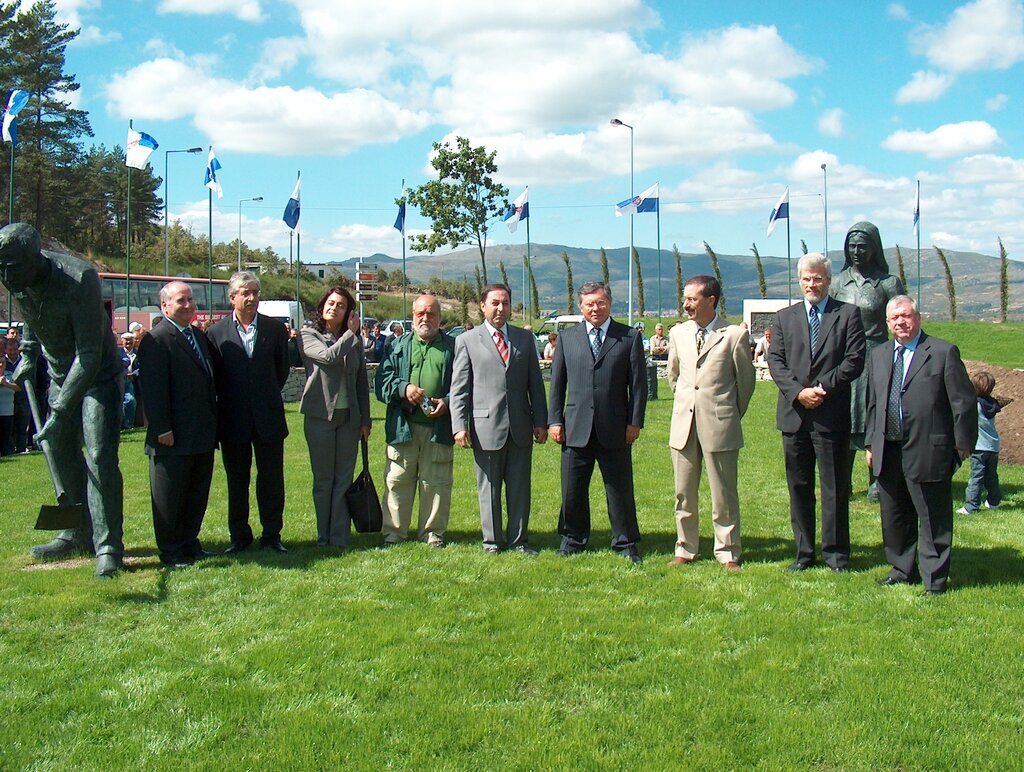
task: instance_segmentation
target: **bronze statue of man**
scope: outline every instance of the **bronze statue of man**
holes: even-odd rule
[[[885,305],[895,296],[905,294],[905,290],[899,278],[890,274],[877,227],[869,222],[858,222],[849,229],[844,246],[845,260],[843,268],[831,283],[830,294],[837,299],[858,306],[866,338],[866,359],[870,361],[870,354],[874,347],[888,340],[888,332],[885,317]],[[851,385],[851,451],[850,455],[851,473],[857,450],[864,450],[868,367]],[[873,475],[869,472],[869,498],[877,501],[877,488]]]
[[[29,224],[15,223],[0,229],[0,279],[16,299],[24,317],[23,356],[13,378],[32,381],[40,353],[47,362],[51,379],[49,394],[50,414],[36,434],[37,440],[48,439],[57,472],[72,500],[85,504],[80,526],[60,531],[52,542],[31,549],[36,559],[57,560],[82,551],[95,551],[97,576],[110,577],[121,567],[123,552],[123,479],[119,468],[118,451],[124,383],[124,369],[103,303],[99,276],[91,263],[72,255],[41,250],[40,234]]]

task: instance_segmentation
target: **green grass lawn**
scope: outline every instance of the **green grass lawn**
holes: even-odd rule
[[[877,508],[864,498],[866,475],[858,468],[852,512],[853,572],[838,576],[824,569],[787,574],[793,553],[780,439],[774,428],[775,387],[761,382],[747,418],[741,475],[744,563],[742,574],[729,574],[711,558],[709,501],[704,487],[702,561],[684,568],[668,567],[674,537],[671,471],[667,443],[670,406],[664,381],[634,454],[645,563],[637,569],[612,554],[599,476],[594,482],[595,550],[567,560],[557,556],[558,449],[549,443],[535,453],[532,531],[540,557],[482,554],[470,451],[458,451],[449,549],[436,552],[419,543],[378,551],[379,537],[357,537],[359,548],[343,555],[316,547],[309,468],[298,414],[288,408],[286,557],[253,550],[236,559],[218,557],[174,573],[160,568],[152,549],[147,470],[140,432],[123,438],[127,547],[144,560],[112,581],[95,580],[91,563],[57,570],[26,570],[38,504],[53,500],[41,456],[18,457],[0,464],[6,490],[0,560],[0,768],[423,768],[786,768],[847,769],[1017,768],[1024,752],[1023,566],[1021,552],[1024,467],[1002,467],[1007,506],[957,521],[950,594],[925,599],[917,587],[879,588],[874,581],[886,575]],[[203,540],[213,550],[227,546],[224,480],[219,458]],[[383,421],[371,436],[378,481],[383,463]],[[966,470],[954,480],[957,507],[962,501]]]

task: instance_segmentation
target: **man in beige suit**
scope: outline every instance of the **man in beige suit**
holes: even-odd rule
[[[721,320],[716,310],[721,291],[720,283],[712,276],[693,276],[684,286],[684,308],[689,320],[670,329],[668,355],[668,375],[674,398],[669,442],[673,461],[676,495],[677,541],[672,565],[684,565],[697,559],[699,553],[698,492],[702,462],[706,462],[711,495],[716,559],[732,571],[739,571],[740,555],[739,503],[737,480],[739,450],[743,445],[741,422],[754,391],[755,379],[746,330]]]

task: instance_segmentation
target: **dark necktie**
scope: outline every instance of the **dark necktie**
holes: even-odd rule
[[[509,350],[502,331],[497,329],[495,332],[495,342],[499,353],[504,363],[507,364],[509,357]]]
[[[591,343],[591,347],[594,358],[596,359],[600,351],[602,343],[602,330],[598,327],[594,327],[591,332],[592,338]]]
[[[816,307],[812,305],[809,316],[810,340],[811,355],[813,356],[816,351],[818,338],[820,330],[820,321],[818,317],[818,312]]]
[[[706,328],[701,327],[698,331],[696,337],[697,353],[699,357],[702,350],[703,346],[705,342],[706,334]]]
[[[903,439],[902,422],[902,409],[901,404],[904,375],[904,355],[905,349],[902,345],[896,344],[886,412],[885,439],[896,441]]]
[[[183,334],[190,345],[199,362],[205,365],[205,360],[193,330],[191,326],[186,326],[183,330]]]

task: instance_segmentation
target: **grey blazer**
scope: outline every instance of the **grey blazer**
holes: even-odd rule
[[[360,338],[347,329],[337,340],[329,333],[321,333],[314,328],[306,327],[301,330],[302,357],[306,372],[306,382],[300,402],[300,414],[332,421],[342,381],[347,385],[350,412],[349,421],[365,426],[371,426],[368,382],[364,356]]]
[[[474,447],[487,451],[500,450],[510,438],[515,445],[531,447],[533,440],[533,427],[547,427],[546,395],[537,357],[535,339],[529,331],[507,325],[509,350],[509,362],[505,365],[486,326],[482,324],[456,337],[450,404],[453,434],[470,430]]]

